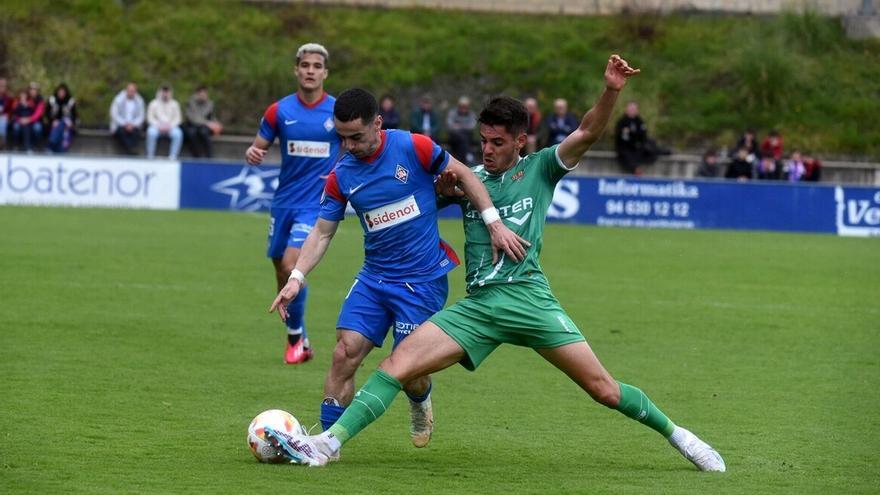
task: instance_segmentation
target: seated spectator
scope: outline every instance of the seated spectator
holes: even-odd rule
[[[473,135],[477,125],[477,118],[475,114],[471,109],[469,97],[461,96],[458,101],[456,108],[449,110],[446,121],[450,151],[451,155],[460,161],[467,164],[473,161],[472,147],[473,143]]]
[[[770,156],[762,156],[755,166],[755,174],[758,179],[763,180],[778,180],[780,177],[781,168],[777,162]]]
[[[817,182],[821,180],[821,171],[822,165],[820,160],[810,155],[804,157],[803,161],[805,169],[805,173],[803,179],[804,181]]]
[[[160,137],[167,137],[171,140],[168,158],[174,160],[178,157],[183,139],[183,133],[180,126],[182,122],[182,116],[179,103],[173,97],[173,91],[169,86],[163,85],[158,90],[156,96],[149,104],[147,108],[147,128],[146,139],[147,157],[151,159],[155,157],[157,142]]]
[[[8,90],[7,80],[4,78],[0,78],[0,149],[7,147],[7,134],[11,121],[11,115],[15,102],[15,98]]]
[[[440,132],[440,123],[435,111],[433,109],[433,101],[430,96],[426,95],[420,99],[419,107],[412,112],[410,116],[410,131],[414,133],[419,133],[427,136],[437,142]]]
[[[141,127],[145,119],[145,108],[144,101],[137,91],[137,85],[133,82],[129,82],[126,87],[114,97],[110,110],[110,130],[122,146],[125,153],[129,155],[134,155],[140,138]]]
[[[715,149],[708,149],[703,155],[701,164],[697,171],[697,177],[708,178],[718,178],[721,174],[721,166],[718,154]]]
[[[772,130],[761,144],[760,148],[761,156],[769,156],[778,161],[782,160],[783,152],[783,142],[782,137],[777,130]]]
[[[67,151],[70,147],[72,140],[72,136],[76,128],[77,116],[76,102],[65,83],[60,83],[48,100],[48,115],[49,127],[48,148],[55,153],[62,153]]]
[[[806,168],[802,159],[801,153],[797,150],[795,150],[785,164],[783,171],[784,177],[790,182],[798,182],[802,180],[806,172]]]
[[[381,98],[379,114],[382,116],[382,129],[399,129],[401,122],[401,118],[399,113],[395,107],[395,101],[391,95],[386,95]]]
[[[579,126],[578,118],[568,111],[568,104],[565,99],[559,98],[554,101],[553,114],[547,117],[545,124],[548,133],[547,140],[547,146],[551,146],[560,143]]]
[[[632,101],[627,104],[624,114],[617,123],[615,129],[615,145],[618,162],[625,173],[636,175],[641,175],[644,166],[653,164],[660,154],[670,154],[669,150],[659,147],[656,142],[648,137],[646,124],[640,116],[638,104]]]
[[[212,136],[222,133],[222,124],[214,118],[214,103],[209,97],[206,86],[199,86],[187,102],[186,112],[187,124],[185,128],[186,138],[191,152],[194,157],[205,157],[209,158],[213,157]]]
[[[746,129],[741,137],[737,141],[735,145],[732,149],[730,158],[734,158],[737,152],[741,148],[746,148],[748,152],[748,160],[754,164],[760,159],[761,153],[754,130],[750,129]]]
[[[536,98],[529,98],[525,99],[524,103],[529,115],[529,124],[527,130],[527,140],[525,150],[526,154],[534,153],[537,149],[538,135],[541,129],[542,117]]]
[[[31,83],[29,89],[21,91],[12,111],[12,122],[10,126],[13,145],[17,146],[22,150],[31,153],[41,137],[43,128],[41,121],[45,106],[36,83]]]
[[[751,179],[753,175],[753,171],[752,164],[747,161],[748,149],[744,148],[740,148],[737,152],[735,157],[729,165],[725,174],[725,178],[732,179],[736,179],[742,181]]]

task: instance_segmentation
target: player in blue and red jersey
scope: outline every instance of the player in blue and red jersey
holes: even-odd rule
[[[339,139],[334,126],[333,115],[334,98],[324,91],[323,83],[328,75],[328,52],[319,44],[310,43],[302,46],[297,51],[295,72],[298,80],[298,90],[272,104],[264,113],[258,134],[246,153],[246,162],[251,165],[261,165],[265,153],[277,136],[281,149],[282,164],[272,204],[266,255],[272,259],[275,269],[277,286],[279,290],[285,285],[299,255],[303,242],[315,224],[320,208],[320,199],[326,179],[339,155]],[[312,351],[305,330],[304,316],[307,293],[305,288],[287,309],[290,316],[286,322],[288,334],[284,361],[289,364],[297,364],[312,358]]]
[[[427,137],[403,131],[381,129],[382,121],[375,98],[367,90],[351,89],[339,95],[334,108],[335,124],[346,152],[328,178],[319,219],[303,245],[302,252],[288,282],[272,304],[271,311],[278,310],[283,318],[289,318],[286,305],[305,287],[305,277],[318,263],[326,251],[349,203],[355,211],[364,233],[365,262],[343,303],[337,323],[337,344],[325,383],[325,399],[321,407],[321,420],[325,427],[335,422],[354,398],[354,376],[359,365],[373,347],[381,346],[391,327],[395,346],[420,324],[444,306],[448,291],[446,274],[459,263],[455,253],[439,236],[434,181],[444,170],[454,171],[461,181],[463,191],[482,213],[495,251],[502,250],[514,260],[523,260],[527,243],[514,234],[501,222],[484,186],[468,167],[451,157]],[[430,399],[431,381],[427,375],[403,385],[410,400],[413,445],[421,448],[429,442],[433,428],[433,418]]]

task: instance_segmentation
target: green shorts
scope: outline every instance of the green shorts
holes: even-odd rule
[[[493,284],[475,290],[465,298],[436,314],[429,319],[453,339],[464,349],[466,356],[461,363],[466,369],[473,370],[500,344],[507,343],[536,349],[551,348],[585,340],[579,329],[565,312],[549,288],[545,284],[527,283]]]

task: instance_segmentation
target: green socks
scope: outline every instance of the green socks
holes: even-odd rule
[[[618,382],[620,389],[620,401],[616,409],[628,417],[644,424],[658,432],[667,438],[671,435],[675,427],[674,423],[661,411],[656,407],[643,391],[636,387],[624,383]]]
[[[402,390],[402,386],[396,379],[380,369],[372,373],[361,389],[356,393],[352,402],[338,420],[328,430],[343,444],[356,435],[367,426],[381,416],[387,409],[398,393]]]

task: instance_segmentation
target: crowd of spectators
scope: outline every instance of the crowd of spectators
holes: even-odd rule
[[[139,93],[137,84],[131,81],[114,97],[109,109],[110,131],[124,154],[137,155],[144,139],[147,158],[155,158],[159,140],[169,140],[168,158],[176,159],[185,143],[193,157],[213,157],[213,137],[222,133],[224,126],[216,119],[214,104],[205,85],[198,86],[182,110],[170,86],[162,84],[148,104]],[[48,99],[44,99],[36,82],[16,92],[10,90],[6,79],[0,77],[0,148],[30,152],[39,148],[55,153],[64,153],[69,149],[78,127],[77,103],[66,83],[58,84]],[[696,175],[701,178],[724,178],[738,180],[818,181],[821,176],[821,161],[796,149],[786,156],[782,135],[773,129],[761,141],[754,130],[747,129],[730,150],[706,149]],[[423,95],[409,114],[408,131],[426,135],[444,145],[453,156],[466,164],[479,160],[478,122],[469,97],[462,94],[442,119],[431,96]],[[622,115],[614,127],[614,145],[621,172],[639,176],[662,155],[670,152],[651,138],[636,102],[628,102]],[[551,114],[543,116],[537,99],[529,97],[524,102],[530,117],[525,153],[529,153],[559,143],[579,126],[580,120],[563,98],[554,99]],[[379,102],[384,129],[403,128],[404,123],[393,96],[385,94]]]

